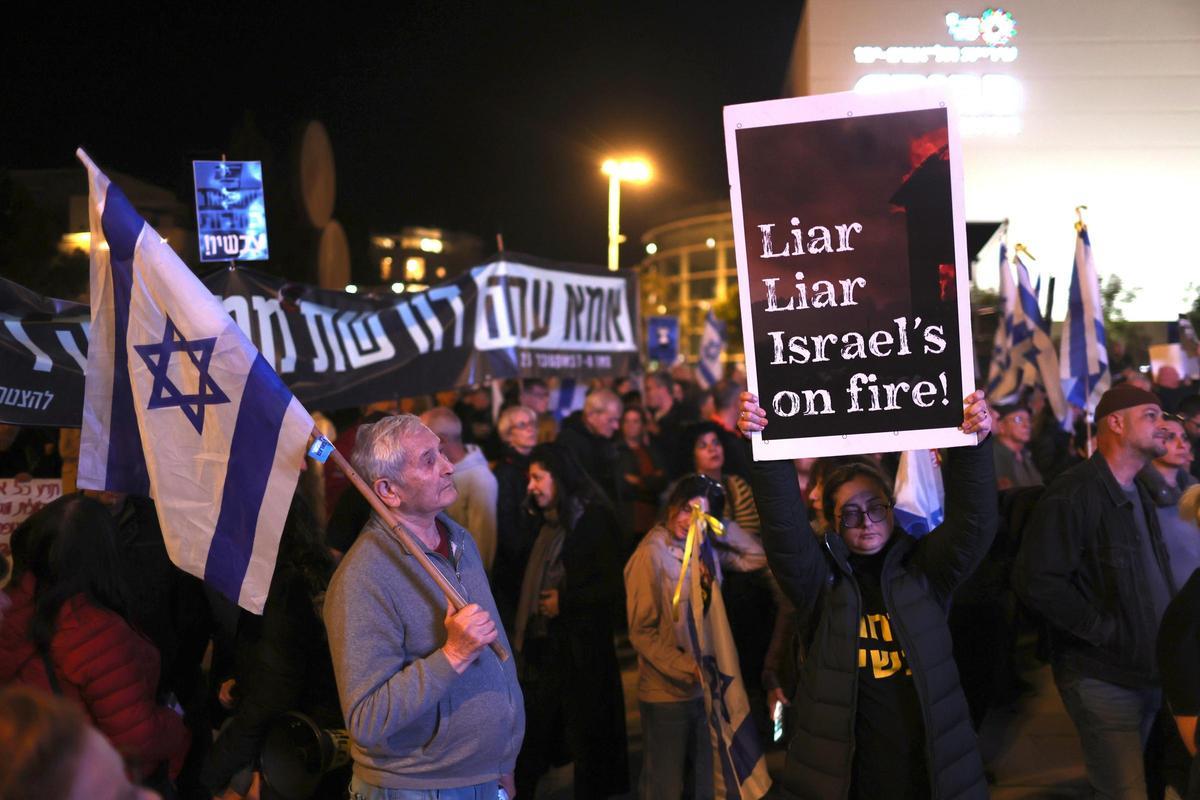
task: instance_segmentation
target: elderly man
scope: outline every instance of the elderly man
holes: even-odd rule
[[[616,394],[609,389],[596,389],[586,396],[583,409],[572,414],[564,422],[556,442],[569,450],[586,472],[604,491],[610,502],[617,503],[619,488],[617,482],[617,462],[619,457],[614,436],[620,424],[622,405]]]
[[[1103,393],[1095,413],[1098,450],[1090,459],[1064,472],[1048,487],[1031,514],[1014,570],[1014,585],[1021,599],[1051,622],[1054,677],[1062,699],[1077,728],[1083,749],[1088,778],[1098,798],[1146,798],[1143,750],[1161,701],[1160,679],[1154,651],[1158,625],[1175,589],[1152,495],[1134,479],[1147,463],[1167,453],[1161,408],[1155,394],[1130,384],[1121,384]]]
[[[404,413],[359,428],[353,456],[355,467],[451,584],[455,585],[470,604],[453,613],[438,586],[381,520],[373,516],[339,566],[327,591],[324,612],[340,697],[351,740],[354,775],[349,795],[356,800],[496,799],[500,786],[514,794],[511,775],[524,733],[523,700],[512,659],[502,663],[487,646],[497,639],[508,648],[480,556],[471,535],[442,512],[456,499],[452,465],[442,452],[438,437],[413,416]]]
[[[1014,403],[995,405],[995,438],[998,446],[992,448],[999,489],[1043,485],[1043,479],[1034,462],[1029,446],[1032,435],[1032,412],[1025,404]]]
[[[445,510],[447,514],[471,533],[480,552],[486,571],[491,574],[497,547],[497,508],[498,484],[480,447],[474,444],[464,444],[462,422],[449,408],[437,407],[420,415],[421,422],[437,435],[441,443],[442,451],[454,466],[453,481],[459,497]]]

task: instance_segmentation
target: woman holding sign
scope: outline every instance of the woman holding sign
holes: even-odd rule
[[[961,431],[978,434],[978,445],[947,450],[945,521],[922,539],[913,539],[895,525],[890,483],[870,466],[852,463],[834,470],[824,481],[822,502],[834,529],[823,537],[813,536],[790,461],[760,461],[753,464],[752,482],[771,570],[797,612],[807,655],[793,702],[798,727],[789,745],[785,771],[778,784],[788,796],[802,798],[986,798],[988,791],[968,708],[959,683],[946,616],[953,592],[987,553],[997,525],[997,496],[990,440],[991,420],[981,391],[966,397]],[[739,428],[746,436],[762,431],[768,420],[755,395],[744,392]]]

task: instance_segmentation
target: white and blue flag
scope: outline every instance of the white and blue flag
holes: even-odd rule
[[[314,422],[222,306],[82,150],[77,154],[89,172],[91,247],[91,342],[88,355],[78,485],[85,488],[153,496],[168,552],[176,566],[200,578],[245,609],[261,614],[274,569],[279,542]]]
[[[700,668],[710,739],[713,749],[714,797],[724,800],[758,800],[770,790],[771,780],[741,675],[737,650],[731,633],[720,587],[721,568],[710,536],[703,536],[699,547],[692,548],[688,554],[692,562],[686,566],[691,586],[687,601],[687,625],[693,652]]]
[[[1063,325],[1060,349],[1061,381],[1066,400],[1092,414],[1101,396],[1112,384],[1107,353],[1105,328],[1098,275],[1094,264],[1088,231],[1082,222],[1077,225],[1077,241],[1066,317]]]
[[[894,516],[897,523],[911,536],[919,538],[930,532],[944,521],[945,490],[939,456],[936,450],[912,450],[901,453],[896,479]]]
[[[997,330],[988,382],[988,398],[993,403],[1016,402],[1025,388],[1035,387],[1043,389],[1057,419],[1062,420],[1067,417],[1067,407],[1059,377],[1058,358],[1048,332],[1049,326],[1041,311],[1037,290],[1031,280],[1029,270],[1020,255],[1020,246],[1011,266],[1007,262],[1007,245],[1001,244],[1001,291],[1004,308],[1004,318]],[[1012,274],[1015,269],[1016,281]]]
[[[725,323],[717,319],[714,313],[709,309],[705,319],[705,324],[700,343],[700,349],[697,367],[698,382],[701,388],[708,389],[715,385],[722,376],[722,369],[721,360],[725,347],[727,335],[727,327]]]
[[[1012,393],[1014,381],[1011,368],[1012,362],[1012,326],[1015,318],[1016,292],[1007,252],[1007,242],[1002,238],[1000,246],[999,269],[999,303],[1001,316],[997,323],[989,369],[986,392],[988,398],[993,402],[998,402]]]

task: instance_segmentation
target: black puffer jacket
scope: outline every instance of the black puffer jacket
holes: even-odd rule
[[[806,656],[793,704],[798,727],[789,745],[784,773],[777,785],[785,797],[825,800],[849,796],[855,755],[854,738],[858,683],[858,639],[861,595],[841,537],[813,535],[790,461],[754,463],[753,488],[763,526],[762,533],[772,572],[801,617]],[[990,439],[979,446],[949,449],[943,474],[947,477],[945,522],[919,541],[896,529],[881,574],[882,595],[900,644],[907,655],[924,720],[927,758],[934,798],[987,798],[987,787],[968,708],[959,683],[946,616],[954,589],[972,572],[989,549],[997,526],[997,498]]]

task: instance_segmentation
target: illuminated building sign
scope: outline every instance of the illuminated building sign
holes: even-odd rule
[[[1022,98],[1022,86],[1012,75],[971,72],[889,72],[864,74],[853,88],[860,93],[875,94],[931,86],[946,86],[950,91],[961,118],[961,130],[964,135],[1016,135],[1021,129],[1019,114]],[[956,44],[933,44],[913,46],[858,46],[852,51],[858,64],[902,66],[915,65],[966,65],[1011,64],[1017,60],[1019,49],[1009,44],[1018,31],[1012,13],[998,8],[986,10],[978,16],[963,16],[955,12],[946,13],[945,20],[948,35]]]

